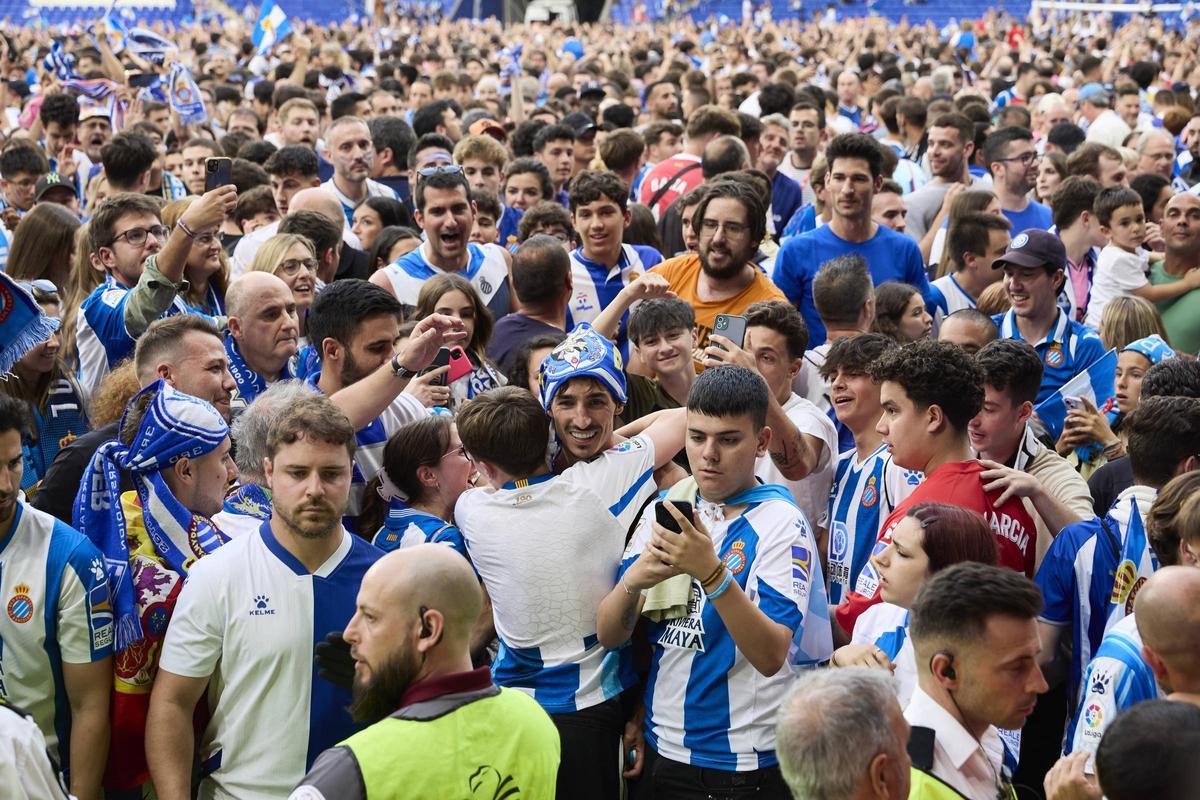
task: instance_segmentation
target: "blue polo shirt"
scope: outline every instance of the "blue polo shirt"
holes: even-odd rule
[[[1070,319],[1060,308],[1056,322],[1047,335],[1040,341],[1032,344],[1043,362],[1043,377],[1035,405],[1043,402],[1069,380],[1089,367],[1105,355],[1106,351],[1097,332],[1083,324]],[[993,320],[1000,329],[1000,336],[1007,339],[1024,340],[1018,329],[1014,312],[1010,310],[1004,314],[994,316]]]

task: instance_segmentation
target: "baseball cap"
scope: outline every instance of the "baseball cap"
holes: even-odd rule
[[[55,172],[51,172],[38,179],[35,185],[35,202],[40,202],[45,194],[54,189],[62,189],[74,195],[75,188],[72,182],[63,178],[62,176]]]
[[[1044,267],[1048,269],[1065,269],[1066,265],[1065,249],[1060,239],[1056,235],[1040,229],[1032,228],[1023,231],[1013,238],[1006,253],[993,263],[993,269],[999,269],[1006,265],[1031,268]]]
[[[602,100],[606,93],[604,86],[597,82],[590,82],[583,85],[579,90],[578,97],[582,99],[588,96],[599,96]]]
[[[1093,82],[1085,85],[1080,89],[1078,97],[1080,102],[1086,101],[1098,105],[1106,105],[1111,99],[1109,91],[1102,84]]]
[[[598,127],[593,119],[587,114],[583,112],[573,112],[562,118],[562,123],[573,129],[577,137],[581,137],[598,129]]]
[[[469,135],[489,135],[503,143],[508,140],[508,134],[505,128],[498,122],[489,118],[485,118],[472,123],[468,129]]]
[[[617,402],[624,404],[627,400],[626,381],[620,354],[613,343],[598,333],[588,323],[580,323],[545,358],[539,368],[540,399],[544,408],[549,409],[558,390],[570,380],[581,377],[590,377],[599,381],[614,397]]]
[[[79,103],[80,111],[79,118],[80,122],[91,118],[100,117],[107,119],[111,119],[111,109],[108,104],[95,102],[81,97]]]

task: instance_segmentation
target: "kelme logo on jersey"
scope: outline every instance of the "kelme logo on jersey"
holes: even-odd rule
[[[264,595],[256,595],[253,602],[253,606],[249,612],[249,616],[256,616],[275,615],[275,610],[270,607],[270,598]]]
[[[33,601],[30,595],[30,587],[23,583],[18,583],[14,588],[14,594],[7,606],[7,615],[15,622],[21,624],[28,622],[32,618],[34,607]]]

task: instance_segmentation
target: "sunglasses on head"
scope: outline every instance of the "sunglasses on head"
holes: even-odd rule
[[[462,166],[455,164],[445,164],[422,168],[417,171],[418,176],[426,178],[441,174],[458,174],[462,172]]]

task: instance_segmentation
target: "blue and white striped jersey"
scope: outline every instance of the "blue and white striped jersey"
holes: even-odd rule
[[[931,296],[928,305],[933,314],[935,333],[945,317],[959,310],[976,308],[976,299],[963,289],[951,272],[942,277],[930,282]]]
[[[1096,518],[1066,526],[1050,545],[1034,578],[1043,594],[1044,608],[1040,618],[1043,622],[1070,629],[1072,649],[1072,666],[1068,674],[1071,703],[1078,700],[1083,671],[1097,650],[1107,629],[1114,593],[1123,587],[1115,585],[1130,530],[1140,527],[1156,496],[1156,490],[1136,484],[1122,492],[1103,520]],[[1131,608],[1136,589],[1140,587],[1139,576],[1134,573],[1122,593],[1122,602]],[[1138,522],[1130,522],[1135,514]]]
[[[916,660],[911,638],[908,633],[909,610],[890,603],[883,602],[870,607],[856,621],[851,639],[851,644],[871,644],[881,649],[894,666],[893,675],[897,695],[901,708],[906,707],[917,684]]]
[[[28,711],[41,730],[52,754],[68,765],[71,713],[63,677],[62,663],[87,664],[111,656],[114,637],[114,623],[103,555],[84,535],[53,517],[18,500],[10,528],[0,542],[0,603],[6,611],[0,619],[0,697]]]
[[[893,462],[884,443],[859,464],[856,449],[840,455],[829,501],[828,522],[828,555],[829,599],[832,604],[839,604],[847,593],[854,589],[859,575],[868,563],[883,523],[897,506],[920,485],[923,475],[919,472],[902,469]]]
[[[595,706],[621,693],[635,682],[629,647],[609,652],[598,643],[596,614],[600,603],[614,587],[627,533],[643,504],[655,495],[653,441],[639,436],[622,442],[591,461],[574,464],[558,476],[550,474],[513,482],[499,488],[470,489],[458,499],[454,516],[466,544],[467,552],[491,599],[500,649],[492,671],[497,684],[529,693],[549,713],[569,713]]]
[[[716,552],[750,599],[768,618],[793,630],[793,649],[781,671],[769,678],[757,671],[739,650],[723,619],[694,579],[686,617],[647,624],[653,650],[650,674],[645,691],[645,735],[649,744],[665,758],[685,764],[731,771],[747,771],[775,765],[775,711],[794,683],[799,668],[813,666],[833,655],[826,595],[813,533],[785,487],[765,485],[755,488],[742,514],[729,520],[714,517],[708,527]],[[622,560],[621,575],[634,563],[650,539],[654,510],[646,509]],[[708,523],[702,500],[696,507]]]
[[[610,268],[604,266],[585,257],[582,248],[578,248],[570,254],[573,292],[567,308],[567,330],[583,322],[592,323],[604,308],[613,301],[624,287],[663,260],[659,252],[647,246],[623,244],[621,254],[617,264]],[[622,317],[617,340],[622,346],[625,342],[628,313]]]
[[[510,313],[510,292],[508,262],[503,248],[495,244],[468,244],[469,259],[466,267],[457,274],[468,280],[478,292],[495,320]],[[398,300],[410,310],[416,307],[421,287],[428,278],[447,273],[427,260],[429,244],[426,240],[416,249],[384,268]]]
[[[1087,667],[1081,684],[1083,692],[1072,717],[1065,742],[1064,754],[1084,750],[1094,755],[1105,730],[1118,713],[1135,704],[1158,697],[1159,691],[1153,672],[1141,655],[1142,639],[1137,629],[1135,616],[1130,614],[1117,623],[1104,637],[1094,657]]]
[[[341,192],[332,178],[321,184],[321,188],[327,190],[337,198],[341,205],[345,215],[347,228],[353,227],[353,213],[359,202],[353,201]],[[401,201],[400,195],[393,189],[383,184],[368,178],[366,182],[366,197],[382,197]]]
[[[275,539],[268,520],[257,533],[236,538],[192,566],[182,590],[163,644],[160,669],[186,677],[211,678],[207,694],[211,718],[200,736],[198,757],[206,774],[200,785],[199,797],[284,797],[300,781],[318,755],[360,729],[349,714],[350,692],[318,677],[312,650],[329,632],[343,630],[355,612],[357,594],[364,573],[383,553],[361,539],[342,529],[338,549],[312,573]]]
[[[390,501],[388,513],[383,525],[375,535],[372,544],[382,550],[388,552],[425,543],[444,543],[464,556],[468,557],[462,535],[455,526],[433,515],[418,510],[397,499]]]

